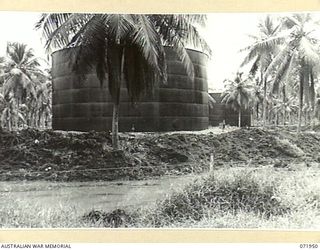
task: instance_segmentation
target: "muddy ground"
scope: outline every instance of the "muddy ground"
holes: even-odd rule
[[[221,134],[207,133],[129,133],[120,135],[121,150],[113,151],[111,145],[111,138],[109,134],[104,132],[70,133],[55,131],[41,131],[29,129],[17,132],[10,132],[0,131],[0,180],[36,180],[69,181],[111,180],[126,179],[144,179],[167,174],[174,174],[199,173],[207,170],[211,167],[216,168],[227,166],[252,165],[267,165],[272,164],[276,167],[288,167],[293,162],[303,162],[307,165],[312,162],[320,162],[320,134],[304,132],[300,134],[277,130],[243,129]]]

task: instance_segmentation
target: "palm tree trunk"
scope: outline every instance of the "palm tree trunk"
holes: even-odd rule
[[[19,113],[20,105],[19,99],[17,99],[17,115],[16,119],[17,117],[16,121],[16,125],[17,131],[19,129],[20,125]]]
[[[286,111],[285,104],[287,99],[286,94],[286,85],[284,84],[283,83],[282,90],[283,106],[283,124],[285,127],[286,117]]]
[[[304,125],[306,126],[308,123],[308,115],[307,106],[304,111]]]
[[[290,126],[292,122],[291,116],[291,113],[289,111],[288,113],[288,122]]]
[[[266,98],[267,94],[267,84],[266,79],[263,79],[263,96],[264,94],[263,103],[263,127],[267,126],[266,125],[266,124],[267,116],[266,118],[267,112],[267,102]]]
[[[304,79],[304,75],[301,71],[300,75],[299,92],[299,102],[298,117],[298,121],[297,132],[300,133],[301,131],[302,114],[303,98],[303,93]]]
[[[12,131],[12,123],[11,119],[8,119],[8,130],[11,131]]]
[[[118,134],[119,130],[119,116],[120,98],[121,86],[124,79],[123,75],[124,69],[124,49],[123,47],[121,54],[122,52],[121,59],[121,63],[120,61],[121,66],[120,77],[120,81],[117,85],[116,93],[115,98],[113,105],[113,109],[112,128],[112,145],[114,150],[118,150],[119,148],[119,138]]]
[[[37,118],[37,122],[36,126],[37,128],[41,128],[41,122],[42,124],[41,119],[42,118],[40,112],[39,113]]]
[[[253,127],[255,123],[254,119],[255,121],[254,114],[254,108],[252,108],[250,112],[250,118],[252,122],[252,125]]]
[[[239,93],[239,110],[238,125],[240,129],[241,127],[241,110],[242,104],[241,106],[242,102],[241,93]]]
[[[315,126],[316,125],[317,117],[317,111],[316,100],[315,102],[313,112],[313,116],[311,128],[313,131]]]
[[[113,109],[112,126],[112,145],[114,150],[118,150],[119,148],[119,139],[118,135],[119,129],[118,123],[119,125],[119,101],[118,101],[113,104]],[[120,91],[119,92],[120,94]]]
[[[310,71],[310,97],[311,109],[310,113],[311,117],[311,129],[313,129],[315,125],[315,85],[313,73],[312,68]]]

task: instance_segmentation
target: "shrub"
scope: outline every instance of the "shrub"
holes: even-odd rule
[[[273,215],[281,215],[290,211],[290,207],[282,203],[278,195],[277,185],[274,180],[267,180],[260,179],[254,173],[254,171],[243,170],[238,172],[232,171],[232,175],[222,176],[211,175],[196,182],[188,186],[181,192],[177,192],[157,204],[155,209],[144,216],[142,224],[150,224],[155,227],[165,226],[169,224],[183,222],[187,220],[199,221],[206,215],[208,210],[218,210],[236,213],[240,211],[245,212],[253,212],[267,218]]]

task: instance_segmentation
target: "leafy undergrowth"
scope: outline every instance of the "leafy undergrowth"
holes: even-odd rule
[[[81,181],[131,179],[145,179],[170,174],[176,174],[198,173],[208,170],[210,159],[214,159],[214,167],[247,165],[249,161],[255,164],[274,164],[278,166],[287,166],[289,162],[314,161],[320,162],[320,135],[305,132],[298,135],[290,132],[255,129],[243,129],[221,134],[207,133],[185,133],[181,132],[173,133],[122,133],[120,137],[121,150],[113,151],[111,145],[111,136],[106,132],[70,133],[54,131],[41,131],[29,129],[17,132],[10,132],[0,131],[0,180],[39,180],[62,181]]]
[[[227,170],[220,170],[189,185],[183,191],[177,192],[154,206],[137,210],[129,213],[122,210],[117,210],[107,213],[94,210],[84,215],[83,220],[87,223],[100,227],[184,227],[237,228],[302,228],[306,229],[315,228],[320,228],[320,185],[315,181],[319,177],[319,173],[315,175],[312,171],[302,173],[283,171],[277,171],[268,169],[242,170],[229,169]]]

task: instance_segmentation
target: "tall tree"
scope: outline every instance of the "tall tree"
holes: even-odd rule
[[[282,118],[282,124],[285,125],[287,120],[290,123],[292,113],[297,111],[298,110],[298,106],[296,104],[296,98],[294,97],[288,97],[285,99],[282,98],[274,99],[274,105],[273,109],[275,113],[280,114],[281,112]]]
[[[35,57],[32,49],[27,47],[27,45],[25,44],[14,42],[13,43],[9,42],[7,45],[6,53],[6,57],[2,60],[2,70],[0,74],[0,79],[3,84],[2,89],[2,93],[5,100],[6,98],[7,107],[6,112],[14,112],[9,116],[7,115],[6,117],[14,117],[14,114],[21,116],[20,108],[22,104],[26,103],[28,98],[31,100],[36,99],[36,87],[39,82],[39,77],[44,75],[40,67],[39,59]],[[24,120],[26,119],[18,119],[18,121]],[[15,107],[18,110],[14,110]]]
[[[163,45],[172,46],[192,79],[194,75],[194,67],[185,47],[189,45],[200,48],[204,51],[210,53],[210,48],[198,33],[197,26],[205,24],[206,17],[202,15],[148,15],[126,14],[95,14],[63,13],[61,14],[43,14],[36,26],[43,30],[43,35],[47,41],[46,48],[50,51],[58,48],[74,46],[80,46],[76,51],[75,71],[83,75],[94,67],[102,85],[107,80],[113,103],[112,138],[114,150],[119,148],[118,136],[118,123],[120,99],[120,87],[125,82],[132,102],[139,100],[140,96],[152,88],[155,83],[165,82],[167,78],[165,56]]]
[[[314,82],[314,77],[315,79],[319,70],[318,67],[320,60],[318,46],[319,48],[319,40],[314,36],[315,28],[318,24],[312,18],[311,14],[294,14],[294,15],[283,18],[283,28],[289,31],[287,38],[278,54],[274,58],[272,62],[267,69],[266,74],[270,73],[271,71],[275,71],[274,79],[273,80],[275,83],[287,80],[287,77],[293,74],[298,75],[299,87],[299,100],[298,121],[297,132],[301,131],[302,112],[303,110],[304,102],[308,103],[312,102],[312,106],[314,107],[315,98]],[[310,99],[310,92],[312,97]]]
[[[223,98],[222,97],[222,102],[228,104],[237,111],[238,111],[238,123],[239,129],[241,126],[241,112],[243,108],[246,109],[249,107],[252,97],[252,92],[251,94],[252,86],[252,80],[250,77],[243,79],[242,77],[242,73],[237,73],[235,80],[225,80],[226,85],[225,90],[222,94]]]
[[[250,35],[253,41],[251,45],[241,50],[241,51],[245,51],[248,53],[242,62],[241,67],[247,65],[251,63],[250,72],[252,74],[258,74],[260,79],[259,85],[263,87],[263,110],[262,108],[263,126],[267,125],[266,124],[267,104],[267,80],[265,72],[272,60],[273,56],[277,49],[277,46],[284,40],[284,35],[280,33],[280,25],[275,23],[271,17],[268,14],[265,19],[261,20],[258,25],[258,35]]]

